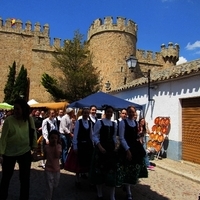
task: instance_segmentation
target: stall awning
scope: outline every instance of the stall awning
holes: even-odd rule
[[[61,109],[65,110],[67,105],[69,104],[66,102],[52,102],[50,103],[39,103],[31,105],[29,106],[32,108],[39,108],[54,109]]]

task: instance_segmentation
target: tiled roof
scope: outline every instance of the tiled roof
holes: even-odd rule
[[[157,83],[159,82],[177,78],[181,78],[194,74],[200,73],[200,59],[198,59],[196,60],[178,65],[169,67],[163,69],[157,70],[152,70],[150,76],[151,74],[151,84]],[[131,82],[116,89],[109,92],[121,91],[144,85],[148,83],[148,79],[144,77],[138,79],[136,79]]]

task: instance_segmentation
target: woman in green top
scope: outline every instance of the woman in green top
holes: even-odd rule
[[[19,169],[20,191],[20,200],[28,200],[29,198],[30,171],[31,163],[31,149],[37,149],[36,134],[36,130],[34,133],[33,141],[32,143],[32,147],[30,147],[29,126],[29,122],[31,127],[35,130],[35,127],[34,122],[32,117],[29,117],[29,106],[26,101],[22,99],[19,99],[14,102],[14,114],[6,118],[2,130],[2,134],[0,140],[0,162],[2,165],[2,177],[0,185],[0,199],[3,200],[7,199],[8,195],[8,190],[10,181],[13,174],[16,161],[19,165]]]

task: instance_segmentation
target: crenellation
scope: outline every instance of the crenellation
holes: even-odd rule
[[[137,49],[136,54],[136,56],[138,60],[141,59],[145,58],[146,54],[145,50],[143,50]]]
[[[43,27],[43,34],[48,37],[49,35],[49,25],[47,24],[46,23]]]
[[[93,27],[92,28],[94,29],[102,25],[102,19],[98,18],[100,19],[96,19],[93,23]]]
[[[166,47],[165,43],[164,45],[163,43],[161,46],[161,49],[165,49]]]
[[[121,17],[117,17],[117,25],[120,26],[122,26],[120,25],[124,26],[126,22],[126,18]]]
[[[137,34],[137,24],[136,24],[131,20],[126,21],[126,18],[118,17],[117,18],[117,23],[114,23],[113,21],[113,17],[105,17],[103,21],[103,23],[101,19],[96,19],[91,25],[88,31],[88,40],[89,40],[95,35],[104,32],[112,31],[117,32],[121,32],[121,31],[134,35],[136,38]]]
[[[153,60],[153,51],[151,51],[147,50],[147,55],[146,53],[147,60]]]
[[[0,29],[3,25],[3,20],[0,16]]]
[[[179,50],[180,49],[179,44],[175,43],[175,49]]]
[[[163,43],[161,46],[161,53],[164,58],[167,57],[177,57],[178,59],[179,55],[179,46],[176,42],[175,46],[171,41],[170,43],[169,41],[168,46],[167,48]]]
[[[28,20],[25,24],[25,26],[23,29],[23,23],[22,21],[18,19],[16,20],[14,25],[12,25],[12,19],[10,18],[6,19],[5,22],[5,24],[2,18],[0,18],[0,31],[11,33],[15,33],[19,34],[19,33],[24,35],[41,36],[49,37],[49,35],[50,29],[48,24],[46,24],[43,26],[43,30],[41,30],[41,26],[39,22],[35,23],[34,28],[34,30],[32,30],[32,23],[29,21]]]
[[[172,65],[170,64],[176,65],[177,60],[178,62],[179,56],[179,46],[176,42],[175,46],[171,41],[170,43],[169,41],[168,46],[167,48],[163,43],[161,46],[161,54],[164,60],[167,65],[165,66]]]
[[[7,29],[11,29],[12,25],[11,23],[11,19],[9,18],[7,19],[6,19],[4,27]]]
[[[104,25],[107,26],[112,26],[113,24],[113,17],[108,17],[110,16],[104,18]]]
[[[159,60],[160,56],[161,58],[161,53],[160,52],[156,52],[152,55],[154,56],[154,60]]]
[[[159,52],[155,52],[148,50],[144,51],[146,50],[143,50],[137,49],[136,53],[136,57],[138,60],[138,62],[145,63],[151,63],[158,64],[161,57],[161,53]]]
[[[34,31],[36,32],[40,32],[41,30],[41,26],[39,22],[37,22],[36,24],[35,22]]]
[[[16,20],[15,25],[15,30],[19,32],[22,31],[22,21],[20,20]]]
[[[29,21],[28,20],[25,24],[25,30],[26,32],[30,32],[32,29],[32,23]]]
[[[61,39],[59,38],[54,38],[54,40],[53,44],[56,48],[60,48],[61,46]]]

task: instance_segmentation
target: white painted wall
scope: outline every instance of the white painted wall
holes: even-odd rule
[[[148,102],[148,93],[147,86],[127,91],[121,91],[117,93],[113,94],[113,95],[130,101],[144,106],[144,112],[145,118],[148,123],[150,128],[154,125],[154,120],[157,116],[170,117],[171,121],[171,129],[169,135],[169,139],[177,142],[182,141],[182,118],[181,99],[186,98],[196,97],[200,97],[200,75],[195,76],[177,80],[171,80],[163,83],[159,83],[157,90],[151,89],[150,91],[152,100],[153,98],[155,102]]]

